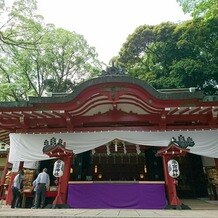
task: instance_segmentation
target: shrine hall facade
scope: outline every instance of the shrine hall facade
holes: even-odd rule
[[[106,75],[85,81],[77,86],[72,93],[47,97],[29,97],[29,101],[15,102],[0,102],[0,140],[9,145],[10,149],[7,162],[13,163],[20,163],[20,167],[25,167],[25,162],[40,162],[41,168],[45,166],[50,170],[51,183],[56,180],[52,174],[54,161],[54,156],[49,156],[49,152],[45,153],[45,147],[54,147],[60,145],[72,152],[70,159],[66,164],[62,182],[63,189],[61,194],[63,202],[74,208],[155,208],[160,209],[166,207],[172,197],[169,193],[171,188],[166,175],[167,171],[164,167],[163,156],[157,156],[158,152],[169,147],[173,142],[178,152],[186,151],[186,155],[175,157],[180,166],[180,175],[177,179],[178,183],[177,188],[178,197],[200,197],[217,198],[215,190],[218,185],[218,96],[206,96],[203,92],[192,89],[157,90],[145,82],[126,75],[112,74]],[[6,169],[4,169],[1,186],[5,181]],[[12,175],[10,183],[14,179]],[[10,204],[10,198],[7,202]]]

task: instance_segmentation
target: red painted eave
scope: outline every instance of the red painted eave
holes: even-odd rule
[[[128,77],[118,77],[116,78],[106,78],[88,81],[80,86],[75,92],[65,97],[57,98],[30,98],[30,101],[20,104],[20,106],[8,106],[0,107],[0,128],[2,132],[2,139],[9,141],[3,133],[7,134],[10,132],[23,132],[34,133],[84,131],[113,130],[117,129],[120,130],[161,131],[176,130],[199,129],[218,129],[218,101],[208,102],[204,102],[200,94],[186,93],[179,93],[171,94],[161,93],[141,81],[137,80],[128,79]]]

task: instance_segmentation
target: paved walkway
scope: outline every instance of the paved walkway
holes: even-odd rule
[[[38,218],[42,217],[49,218],[67,218],[71,217],[84,218],[117,218],[160,218],[218,218],[218,201],[210,201],[208,202],[204,200],[183,200],[183,203],[190,206],[192,210],[145,210],[123,209],[12,209],[7,206],[3,206],[0,210],[0,217],[9,218],[21,218],[25,217]]]

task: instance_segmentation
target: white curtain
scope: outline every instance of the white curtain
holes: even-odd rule
[[[200,155],[214,158],[218,158],[218,130],[203,130],[201,131],[159,131],[155,132],[153,131],[149,132],[139,131],[112,131],[90,132],[83,132],[65,133],[43,134],[24,134],[10,133],[10,145],[9,162],[20,161],[38,161],[48,159],[50,158],[47,155],[43,154],[44,141],[46,140],[50,141],[51,138],[54,137],[58,140],[61,139],[66,143],[66,148],[72,150],[76,154],[81,153],[85,151],[91,150],[95,148],[105,144],[115,139],[119,139],[128,142],[140,145],[149,146],[160,146],[167,147],[173,137],[177,139],[180,134],[186,138],[191,137],[196,144],[190,148],[190,153],[192,153]]]

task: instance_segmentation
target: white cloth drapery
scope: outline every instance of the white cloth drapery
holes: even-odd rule
[[[214,158],[218,158],[218,130],[203,130],[201,131],[153,131],[149,132],[143,131],[112,131],[90,132],[83,132],[45,134],[26,134],[10,133],[10,145],[9,162],[20,161],[38,161],[48,159],[50,158],[47,155],[43,154],[44,141],[46,140],[50,141],[51,138],[54,137],[58,140],[61,139],[66,143],[66,148],[72,150],[76,154],[91,150],[107,143],[115,139],[119,139],[128,142],[140,145],[149,146],[160,146],[167,147],[173,137],[177,139],[180,134],[186,138],[191,137],[195,143],[194,146],[189,148],[191,153]]]

